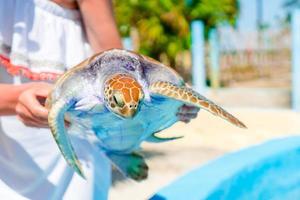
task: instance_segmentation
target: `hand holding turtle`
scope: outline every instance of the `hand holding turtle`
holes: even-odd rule
[[[184,104],[184,105],[180,107],[177,113],[177,116],[180,122],[181,121],[187,123],[189,123],[191,120],[196,118],[200,109],[197,107],[189,105]]]
[[[52,85],[47,83],[41,82],[37,82],[39,83],[30,83],[30,86],[20,94],[15,110],[18,118],[27,126],[37,127],[41,128],[48,127],[48,123],[47,119],[48,115],[48,110],[44,107],[44,103],[47,96],[52,88]]]

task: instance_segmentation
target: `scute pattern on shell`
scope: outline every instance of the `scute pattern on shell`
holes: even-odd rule
[[[139,56],[133,53],[123,50],[114,49],[104,53],[102,60],[102,62],[103,64],[108,63],[110,63],[115,60],[116,61],[121,65],[121,67],[125,68],[126,70],[133,71],[137,70],[136,66],[140,66]]]

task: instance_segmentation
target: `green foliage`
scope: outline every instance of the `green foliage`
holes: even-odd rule
[[[300,0],[285,0],[283,4],[283,8],[284,8],[287,14],[286,13],[286,17],[284,23],[285,24],[290,24],[291,22],[292,13],[294,9],[299,9],[300,7]]]
[[[190,48],[190,34],[189,25],[192,20],[198,19],[203,21],[206,26],[206,32],[212,27],[224,22],[231,24],[235,23],[238,11],[238,0],[115,0],[114,3],[117,23],[122,36],[129,36],[132,28],[136,29],[138,33],[139,46],[137,50],[142,53],[157,59],[159,59],[163,56],[166,58],[170,65],[176,65],[175,61],[176,55]]]
[[[285,0],[283,4],[284,7],[287,8],[295,8],[300,7],[300,0]]]

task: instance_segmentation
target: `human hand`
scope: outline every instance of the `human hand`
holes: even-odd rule
[[[20,94],[17,104],[15,108],[16,114],[19,120],[20,120],[27,126],[37,127],[42,128],[48,127],[48,110],[44,107],[45,101],[52,88],[52,85],[44,82],[38,82],[36,83],[30,83],[29,87]]]
[[[181,121],[187,123],[189,123],[191,119],[192,119],[196,118],[200,109],[197,107],[184,104],[184,105],[180,107],[177,113],[177,116],[180,122]]]

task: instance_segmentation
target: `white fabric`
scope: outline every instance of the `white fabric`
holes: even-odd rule
[[[68,68],[72,67],[91,55],[91,51],[89,46],[86,41],[85,35],[81,25],[80,13],[76,10],[65,9],[50,1],[44,0],[0,0],[0,47],[0,54],[8,54],[12,64],[24,66],[29,68],[34,72],[45,72],[62,73]]]
[[[61,155],[55,142],[49,130],[26,127],[14,116],[0,118],[0,199],[14,200],[29,199],[58,200],[62,199],[71,200],[107,199],[107,192],[110,186],[111,174],[110,162],[102,152],[78,138],[72,138],[72,142],[82,164],[87,180],[82,179],[69,168]],[[79,12],[64,9],[49,1],[35,0],[0,0],[0,45],[4,46],[0,54],[10,57],[14,64],[23,65],[35,72],[63,72],[67,67],[72,66],[84,59],[90,54],[89,48],[86,44],[80,21]],[[17,82],[0,66],[0,83],[6,83]],[[54,63],[62,63],[52,68]]]

